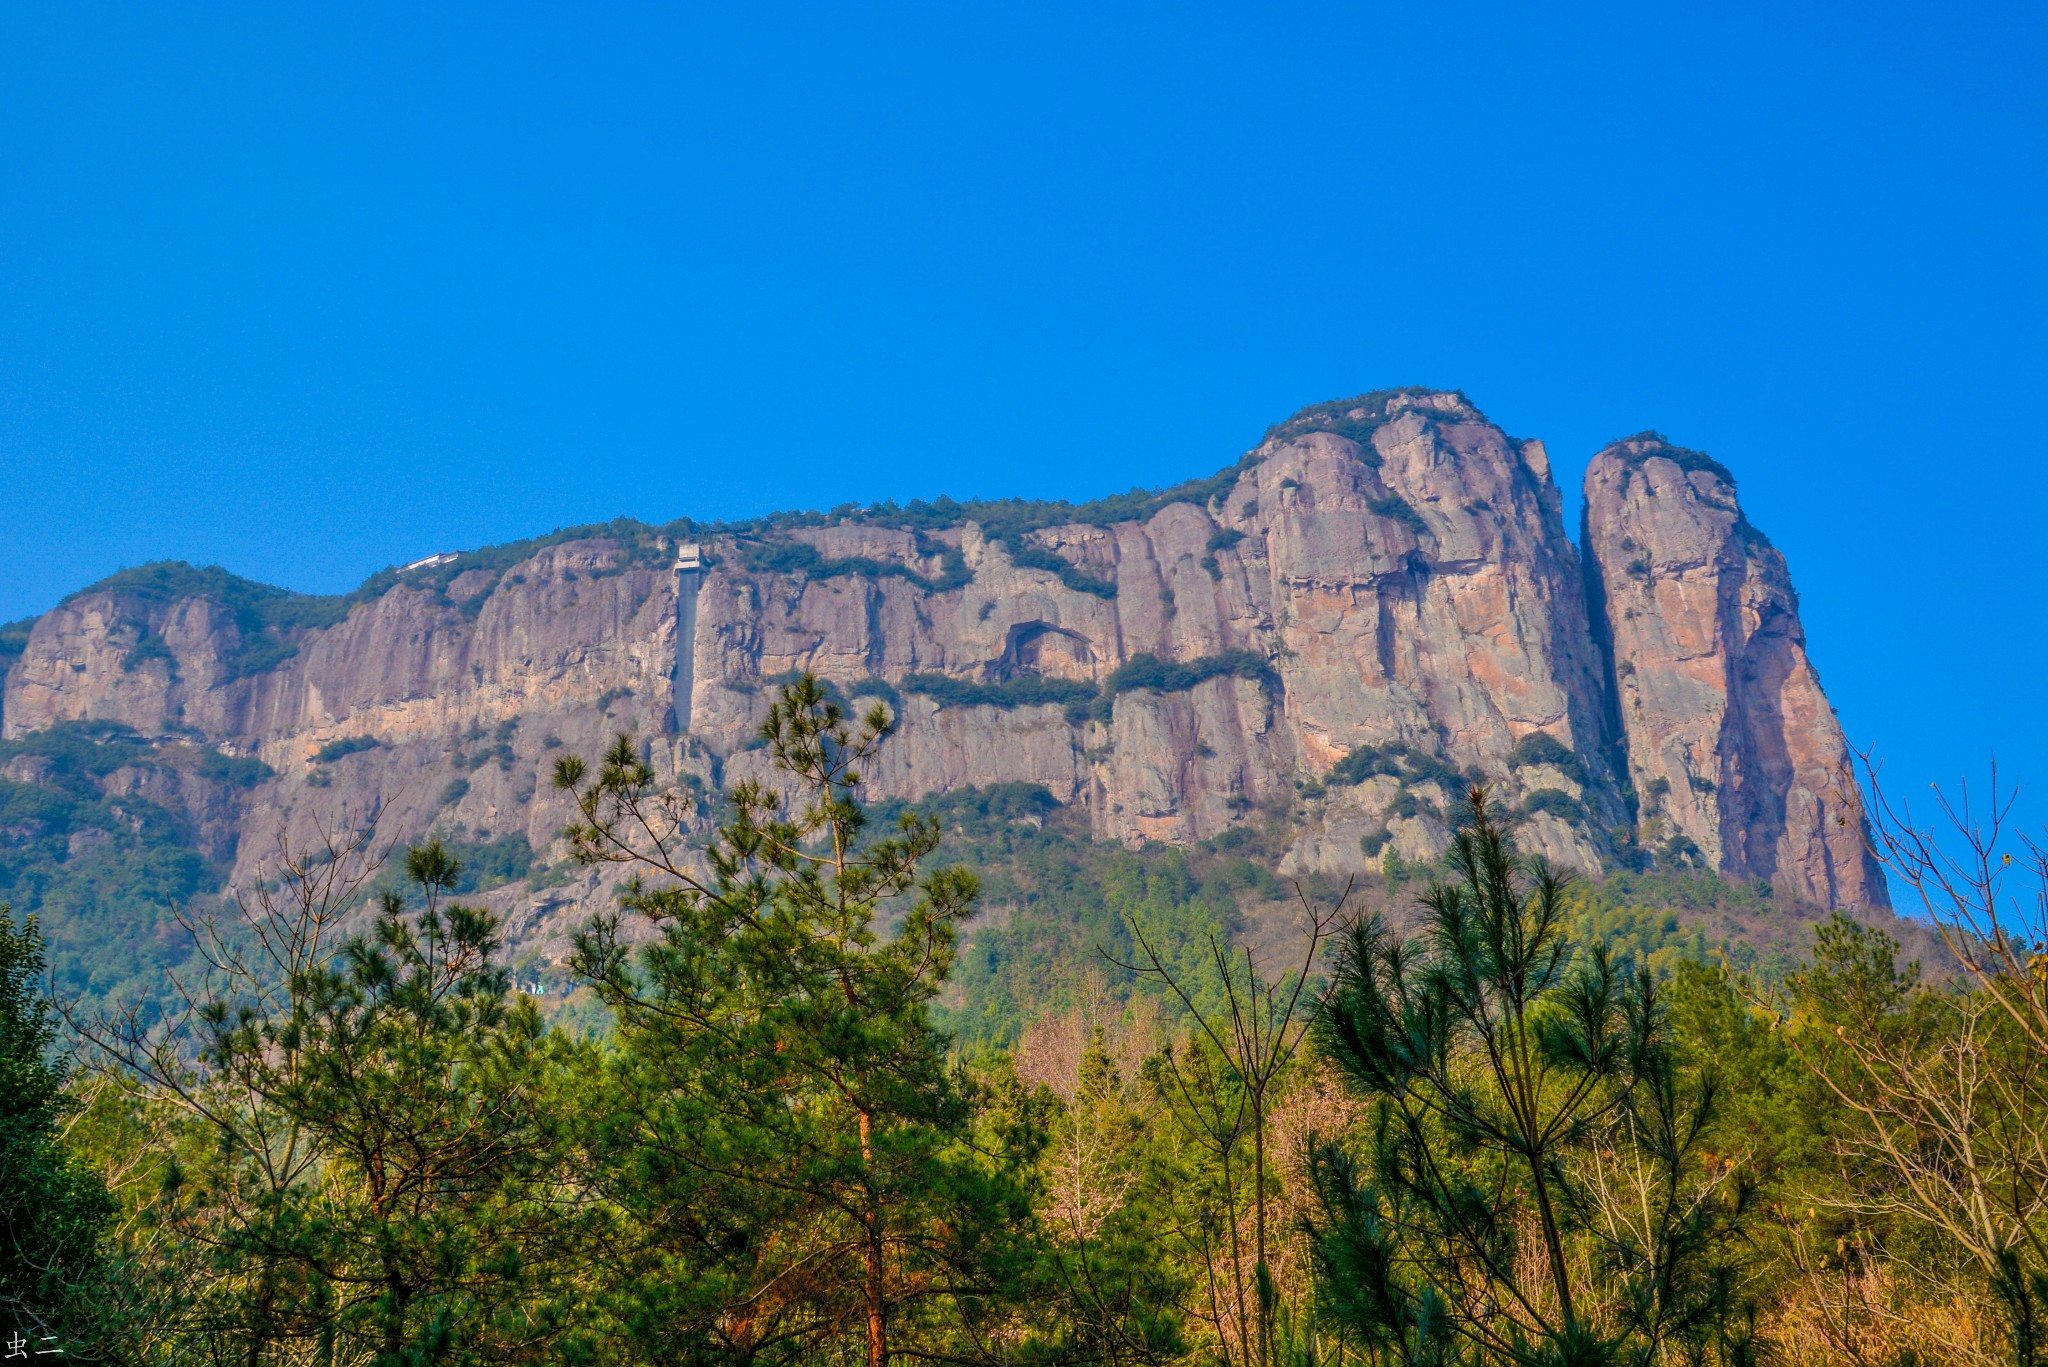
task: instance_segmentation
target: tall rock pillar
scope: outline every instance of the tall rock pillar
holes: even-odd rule
[[[1849,768],[1852,754],[1806,653],[1797,600],[1782,555],[1742,516],[1730,473],[1715,461],[1646,433],[1609,446],[1594,458],[1585,476],[1585,545],[1595,600],[1612,648],[1613,690],[1645,842],[1678,853],[1690,842],[1707,866],[1733,877],[1767,879],[1776,887],[1830,908],[1887,906],[1886,884],[1868,846],[1866,816]]]

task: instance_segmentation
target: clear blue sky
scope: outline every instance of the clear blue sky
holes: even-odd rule
[[[1395,383],[1462,388],[1512,433],[1547,439],[1572,502],[1586,457],[1609,438],[1651,426],[1734,467],[1750,514],[1790,557],[1815,655],[1855,741],[1877,746],[1904,787],[1979,771],[1994,752],[2013,775],[2044,786],[2044,432],[2048,11],[2037,5],[1227,6],[124,6],[17,4],[0,14],[0,621],[29,614],[120,565],[176,556],[307,590],[343,590],[385,564],[616,515],[712,517],[934,493],[1083,497],[1212,472],[1298,405]]]

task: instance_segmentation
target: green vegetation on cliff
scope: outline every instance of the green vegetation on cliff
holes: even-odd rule
[[[1267,429],[1264,442],[1287,441],[1313,432],[1326,432],[1358,443],[1362,461],[1376,467],[1381,461],[1372,444],[1372,435],[1393,418],[1386,413],[1389,402],[1402,397],[1427,398],[1446,393],[1425,388],[1401,387],[1311,405]],[[1483,420],[1461,392],[1448,393],[1457,403],[1457,413],[1473,420]],[[1436,421],[1455,420],[1453,415],[1430,407],[1415,410]]]
[[[50,970],[63,989],[103,1000],[155,1001],[165,991],[165,972],[185,959],[189,942],[173,913],[219,891],[225,870],[205,857],[190,819],[176,806],[142,795],[159,784],[192,783],[233,792],[261,781],[269,772],[259,761],[225,756],[205,746],[145,740],[115,723],[69,723],[0,744],[0,900],[38,918],[48,942]]]
[[[989,706],[1004,709],[1055,704],[1064,708],[1069,721],[1078,724],[1090,720],[1109,721],[1117,695],[1139,691],[1166,693],[1187,692],[1215,678],[1232,677],[1254,680],[1277,690],[1280,678],[1264,657],[1250,651],[1234,651],[1183,662],[1163,661],[1149,654],[1137,654],[1109,675],[1100,685],[1081,680],[1029,677],[985,683],[928,673],[914,673],[903,678],[900,691],[928,697],[941,707]]]
[[[1670,460],[1688,473],[1701,472],[1712,474],[1733,490],[1736,486],[1735,476],[1724,464],[1703,452],[1673,445],[1659,432],[1647,430],[1622,440],[1630,446],[1624,453],[1624,458],[1629,464],[1638,466],[1653,457]]]

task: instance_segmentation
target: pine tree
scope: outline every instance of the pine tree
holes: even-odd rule
[[[105,1188],[70,1157],[61,1141],[61,1128],[78,1106],[65,1092],[65,1070],[50,1057],[56,1034],[48,1003],[39,993],[44,964],[43,941],[33,915],[17,926],[7,906],[0,903],[0,1326],[63,1341],[77,1318],[78,1300],[97,1270],[100,1238],[115,1209]],[[76,1357],[78,1344],[66,1351]]]
[[[815,1361],[829,1346],[856,1343],[869,1367],[882,1367],[907,1346],[971,1332],[977,1301],[995,1293],[1013,1244],[1004,1236],[1026,1216],[1021,1190],[971,1146],[971,1087],[948,1067],[946,1042],[928,1012],[953,963],[955,930],[974,904],[976,882],[961,868],[924,869],[941,838],[935,822],[908,814],[894,834],[871,839],[856,790],[892,724],[881,706],[855,722],[808,675],[783,689],[760,732],[788,794],[752,780],[727,793],[731,813],[696,863],[682,795],[658,791],[653,770],[623,736],[592,777],[579,759],[560,762],[556,783],[575,794],[584,820],[569,832],[584,860],[629,863],[639,874],[623,904],[659,928],[660,937],[636,957],[611,920],[584,935],[578,958],[619,1019],[612,1114],[594,1138],[612,1197],[647,1234],[628,1318],[664,1357]]]
[[[1646,971],[1626,972],[1597,947],[1582,953],[1565,933],[1562,875],[1522,861],[1478,789],[1449,853],[1454,877],[1429,885],[1422,933],[1404,944],[1375,916],[1352,928],[1315,1029],[1320,1048],[1375,1111],[1362,1151],[1326,1144],[1313,1162],[1322,1212],[1314,1230],[1329,1313],[1382,1358],[1418,1367],[1477,1361],[1596,1367],[1622,1358],[1745,1361],[1751,1349],[1734,1290],[1733,1253],[1748,1190],[1703,1153],[1716,1095],[1711,1077],[1682,1076],[1671,1059],[1657,987]]]
[[[406,851],[400,864],[419,901],[383,892],[369,933],[343,939],[333,935],[381,858],[360,838],[342,842],[338,860],[287,853],[276,894],[267,882],[230,931],[207,930],[199,944],[215,973],[172,1030],[142,1030],[122,1020],[88,1028],[101,1054],[184,1114],[194,1142],[179,1149],[151,1218],[211,1263],[179,1321],[180,1351],[206,1360],[374,1363],[378,1367],[561,1360],[566,1269],[581,1217],[555,1124],[558,1083],[568,1073],[567,1042],[549,1035],[530,1001],[511,993],[490,914],[448,901],[460,865],[438,842]]]

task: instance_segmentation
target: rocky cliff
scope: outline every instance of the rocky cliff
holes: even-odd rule
[[[1734,877],[1765,879],[1828,907],[1885,905],[1884,879],[1869,849],[1847,743],[1806,652],[1797,601],[1783,557],[1742,515],[1731,473],[1710,458],[1645,433],[1600,451],[1587,470],[1583,541],[1613,662],[1613,702],[1644,839],[1670,850],[1696,850],[1707,865]]]
[[[1193,843],[1250,820],[1286,823],[1292,868],[1344,871],[1439,853],[1457,788],[1479,779],[1521,818],[1524,845],[1581,868],[1690,860],[1831,906],[1882,904],[1853,787],[1838,780],[1844,742],[1808,663],[1784,564],[1735,508],[1732,481],[1703,458],[1639,438],[1604,451],[1589,471],[1584,559],[1568,537],[1545,448],[1506,436],[1458,394],[1402,390],[1317,406],[1279,425],[1229,470],[1174,490],[1083,505],[916,503],[719,527],[619,525],[392,570],[345,600],[307,600],[211,571],[149,566],[77,594],[36,622],[6,675],[0,723],[8,740],[84,722],[262,761],[274,775],[255,787],[196,798],[248,874],[278,826],[297,835],[377,808],[390,835],[441,833],[480,844],[521,836],[535,859],[500,897],[529,928],[564,923],[602,899],[596,883],[547,862],[565,814],[543,780],[555,755],[631,729],[662,767],[707,790],[763,766],[751,739],[776,681],[808,669],[849,695],[890,702],[902,725],[870,783],[879,798],[1006,783],[1040,784],[1110,841]],[[702,543],[702,573],[670,568],[682,541]]]

